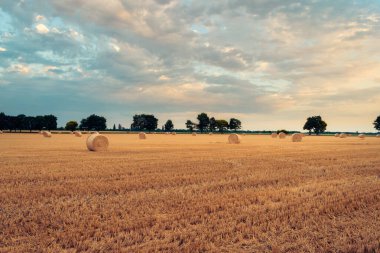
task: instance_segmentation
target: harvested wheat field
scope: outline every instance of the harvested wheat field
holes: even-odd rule
[[[292,142],[290,138],[280,139],[263,136],[244,135],[242,143],[236,145],[228,144],[228,135],[198,135],[195,139],[191,134],[174,136],[162,134],[151,135],[143,142],[134,134],[105,134],[109,140],[108,152],[91,152],[86,149],[86,138],[75,138],[69,134],[55,135],[51,138],[42,138],[37,134],[2,134],[0,140],[0,252],[158,252],[356,252],[380,252],[380,139],[369,137],[363,140],[358,138],[306,137],[300,142]]]

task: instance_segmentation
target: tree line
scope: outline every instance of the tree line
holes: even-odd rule
[[[20,131],[23,130],[57,130],[57,117],[53,115],[28,116],[21,114],[16,116],[6,115],[3,111],[0,114],[0,130]],[[216,131],[223,132],[228,130],[232,131],[236,131],[241,128],[241,120],[232,117],[230,120],[210,118],[206,113],[203,112],[197,115],[197,123],[190,120],[185,121],[185,126],[189,131],[212,132]],[[65,128],[67,130],[73,131],[78,129],[81,130],[91,130],[102,131],[107,129],[107,121],[105,117],[94,114],[82,119],[79,124],[76,120],[71,120],[66,123]],[[158,119],[152,114],[137,114],[133,116],[133,121],[130,127],[130,130],[135,131],[154,131],[158,129]],[[317,135],[325,132],[328,124],[323,120],[321,116],[312,116],[307,118],[307,119],[302,129],[309,131],[309,135],[313,132]],[[161,127],[161,131],[171,131],[174,129],[174,125],[171,119],[168,119],[165,124]],[[380,116],[378,116],[373,123],[375,129],[380,131]],[[120,123],[118,129],[122,129]],[[115,124],[112,130],[116,130]],[[287,130],[277,130],[284,132]]]
[[[237,131],[235,130],[241,129],[241,121],[235,118],[231,118],[228,123],[228,121],[224,119],[216,119],[213,117],[210,118],[207,114],[203,112],[197,115],[197,121],[199,122],[192,122],[191,120],[187,120],[185,124],[187,129],[192,132],[195,130],[199,130],[201,132],[209,131],[210,132],[218,131],[221,132],[228,130]]]
[[[7,115],[1,111],[0,116],[0,130],[4,130],[6,129],[12,131],[30,130],[28,131],[37,130],[42,130],[44,129],[49,130],[53,130],[57,129],[57,117],[53,115],[33,116],[27,116],[22,114],[15,116]]]

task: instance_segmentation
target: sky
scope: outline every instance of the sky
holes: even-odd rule
[[[53,114],[58,117],[58,124],[62,127],[68,120],[79,120],[93,113],[106,117],[108,127],[119,123],[126,127],[130,126],[134,114],[144,113],[153,114],[159,119],[159,127],[171,118],[176,128],[185,128],[186,119],[195,121],[198,113],[203,112],[218,119],[239,118],[245,130],[271,130],[282,129],[301,130],[308,116],[321,115],[328,125],[327,131],[375,131],[372,123],[380,113],[380,1],[318,0],[301,1],[281,0],[135,0],[0,0],[0,110],[11,115],[23,114],[30,115]]]

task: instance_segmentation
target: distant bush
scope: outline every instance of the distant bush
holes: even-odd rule
[[[288,135],[289,133],[290,132],[284,129],[281,130],[277,130],[277,134],[280,134],[278,133],[282,132]]]

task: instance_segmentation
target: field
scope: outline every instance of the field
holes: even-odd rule
[[[1,134],[0,142],[0,252],[168,252],[366,252],[380,252],[380,139],[372,137],[361,140],[355,136],[344,139],[332,137],[305,137],[301,143],[292,143],[289,138],[281,140],[265,136],[245,135],[241,145],[227,144],[227,135],[148,135],[146,140],[139,140],[136,134],[109,134],[110,146],[108,152],[88,152],[85,146],[86,136],[79,138],[66,134],[54,134],[52,138],[45,138],[37,134]]]

